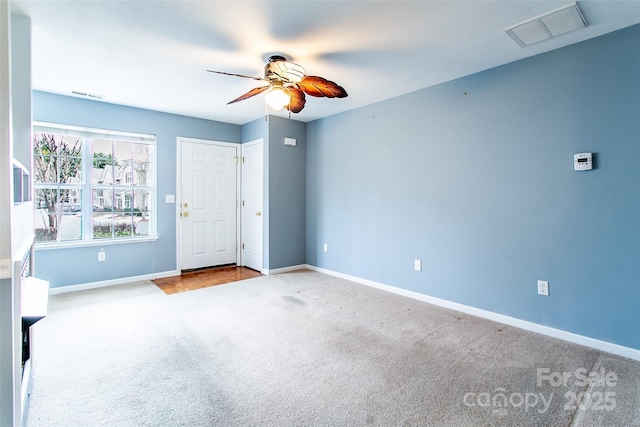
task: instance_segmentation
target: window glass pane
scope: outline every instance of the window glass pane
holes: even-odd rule
[[[109,238],[113,237],[113,190],[109,189],[94,189],[92,193],[93,207],[93,213],[92,217],[93,225],[93,238]]]
[[[103,213],[98,213],[94,211],[93,216],[93,235],[94,239],[109,238],[113,238],[113,217],[111,212]]]
[[[57,189],[36,189],[35,194],[34,225],[36,241],[57,241],[57,215],[56,211]]]
[[[112,141],[99,139],[94,139],[91,141],[92,145],[93,157],[92,180],[92,184],[113,184],[113,167],[114,163]]]
[[[58,240],[61,241],[80,240],[82,237],[82,218],[80,214],[63,214],[58,217],[60,222]]]
[[[82,182],[81,169],[82,161],[81,157],[69,156],[58,156],[57,163],[58,166],[59,180],[60,183],[74,184],[81,184]]]
[[[104,211],[103,207],[104,205],[104,190],[100,189],[94,189],[92,192],[92,208],[93,212],[97,212]]]
[[[82,199],[81,194],[81,190],[74,188],[59,188],[58,193],[58,199],[57,210],[64,213],[77,212],[81,211],[81,203]]]
[[[132,147],[133,143],[129,142],[113,141],[113,145],[114,155],[117,161],[128,161],[132,160]]]
[[[134,226],[134,233],[137,235],[149,235],[150,221],[150,213],[149,209],[151,200],[150,197],[150,192],[147,190],[135,190],[134,193],[133,204]]]
[[[132,177],[132,143],[128,142],[122,142],[114,141],[113,146],[115,160],[114,175],[114,184],[130,184]]]
[[[46,221],[46,218],[42,218],[41,214],[35,211],[34,215],[35,229],[34,227],[35,239],[36,242],[40,242],[57,241],[57,228],[50,228],[43,225]]]
[[[40,134],[36,133],[34,136],[34,175],[36,183],[81,183],[81,170],[82,143],[81,139],[73,136],[66,136],[50,134]]]
[[[35,183],[57,183],[57,158],[52,156],[42,155],[34,155],[34,177]]]
[[[109,189],[94,189],[92,193],[93,207],[93,212],[109,212],[113,211],[114,202],[113,199],[113,190]]]
[[[150,185],[151,146],[147,144],[133,144],[134,153],[133,154],[133,185]]]
[[[114,215],[114,231],[115,237],[127,237],[133,235],[133,218],[131,212],[115,212]]]
[[[134,195],[133,208],[134,212],[140,212],[143,216],[149,214],[151,201],[150,196],[150,190],[134,190]]]
[[[131,212],[132,208],[131,206],[132,202],[132,192],[130,188],[115,187],[113,192],[114,196],[114,201],[113,203],[114,211],[126,211]]]
[[[81,212],[82,208],[82,192],[81,188],[73,188],[69,190],[69,196],[68,198],[70,211],[75,213],[77,212]]]
[[[51,188],[40,188],[35,190],[35,210],[42,210],[46,213],[51,212],[55,212],[57,204],[57,188],[49,189]]]
[[[34,211],[34,230],[36,237],[36,241],[56,241],[77,240],[82,238],[82,202],[81,189],[77,188],[41,188],[35,190],[36,196],[36,203]]]

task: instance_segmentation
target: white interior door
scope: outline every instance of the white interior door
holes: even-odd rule
[[[263,267],[263,171],[263,144],[262,139],[241,145],[243,158],[242,170],[242,265],[261,272]]]
[[[232,144],[228,144],[181,139],[180,155],[181,175],[179,196],[181,269],[191,269],[237,263],[237,171],[238,147]]]

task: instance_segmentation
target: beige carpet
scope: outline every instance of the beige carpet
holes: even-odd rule
[[[259,278],[168,296],[149,281],[50,297],[49,316],[37,325],[37,355],[28,426],[388,426],[551,426],[640,425],[640,363],[394,295],[315,272],[304,271]],[[605,384],[584,379],[604,371]]]

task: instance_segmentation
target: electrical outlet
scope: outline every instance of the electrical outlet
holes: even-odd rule
[[[323,252],[327,253],[328,251],[328,244],[325,243],[323,246]]]
[[[537,280],[538,292],[539,295],[549,296],[549,285],[548,281]]]
[[[414,262],[414,270],[417,271],[421,271],[422,269],[422,263],[420,259],[415,259]]]
[[[106,261],[106,252],[104,250],[100,250],[98,253],[98,260],[99,262],[103,262]]]

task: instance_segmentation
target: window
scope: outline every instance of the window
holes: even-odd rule
[[[154,177],[155,157],[155,140],[153,136],[49,124],[37,123],[34,127],[34,149],[35,231],[37,242],[103,241],[107,239],[131,239],[155,236],[153,202],[155,195]]]

